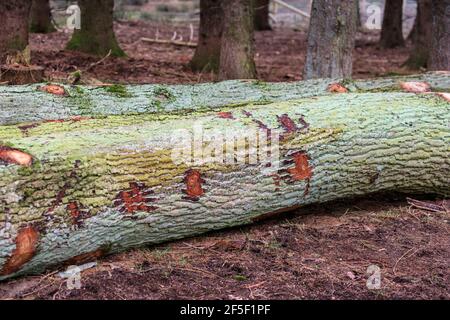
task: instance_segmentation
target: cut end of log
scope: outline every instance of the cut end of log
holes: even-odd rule
[[[328,86],[328,91],[332,93],[348,93],[348,89],[341,85],[342,84],[337,83],[333,83]]]
[[[0,146],[0,161],[4,162],[8,164],[14,164],[24,166],[31,166],[33,162],[33,160],[32,156],[22,151],[8,147],[4,146]]]
[[[22,268],[22,266],[31,260],[35,254],[38,243],[39,237],[39,232],[33,227],[29,226],[21,230],[18,234],[15,241],[16,247],[13,252],[11,256],[7,261],[1,270],[0,275],[8,275],[16,272]]]
[[[423,93],[430,92],[431,90],[431,86],[429,83],[425,82],[401,82],[400,85],[403,90],[407,92],[416,93]]]
[[[59,85],[51,84],[47,85],[46,85],[39,88],[39,90],[55,95],[63,96],[66,95],[66,91],[65,88]]]

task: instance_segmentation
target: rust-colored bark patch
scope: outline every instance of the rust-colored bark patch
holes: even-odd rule
[[[39,90],[55,95],[63,96],[66,95],[66,91],[63,86],[53,84],[49,84],[39,88]]]
[[[293,180],[299,181],[302,180],[307,180],[311,178],[312,176],[312,168],[309,164],[309,160],[307,155],[303,152],[300,151],[293,154],[292,157],[294,161],[294,167],[292,168],[287,169],[288,173],[290,173]]]
[[[157,207],[149,204],[158,200],[154,197],[150,197],[150,195],[154,194],[154,191],[149,188],[143,183],[135,182],[130,182],[130,189],[122,191],[116,196],[116,200],[114,201],[114,205],[119,208],[120,212],[128,214],[132,214],[136,212],[150,212],[156,210]]]
[[[0,275],[8,275],[16,272],[20,270],[22,266],[31,260],[35,254],[38,243],[39,237],[39,233],[33,226],[28,226],[19,231],[15,241],[16,247],[12,253],[11,257],[7,261],[1,270]]]
[[[414,82],[401,82],[400,85],[403,90],[407,92],[416,93],[424,93],[429,92],[431,91],[431,87],[429,83],[423,82],[418,82],[412,81]]]
[[[32,156],[20,150],[4,146],[0,146],[0,161],[2,161],[8,164],[15,164],[23,166],[31,166],[33,161],[33,160]]]
[[[299,129],[295,123],[287,114],[284,114],[280,116],[279,115],[278,120],[286,133],[294,133],[299,130]]]
[[[31,129],[38,127],[40,125],[37,123],[30,123],[32,124],[27,124],[18,126],[19,130],[21,130],[21,131],[24,136],[28,136],[28,131]]]
[[[89,217],[89,211],[81,207],[79,203],[76,201],[72,201],[67,204],[67,209],[70,215],[72,222],[73,225],[82,226],[83,224],[83,220]]]
[[[231,112],[219,112],[218,115],[219,118],[228,119],[234,119],[234,118]]]
[[[344,86],[339,83],[333,83],[328,86],[327,90],[332,93],[348,93],[348,89],[344,87]]]
[[[44,123],[56,123],[73,122],[78,122],[92,119],[90,117],[78,116],[73,116],[67,119],[61,119],[49,120],[45,120]]]
[[[184,181],[186,185],[186,189],[182,191],[187,195],[184,199],[195,201],[198,201],[200,196],[204,195],[204,189],[203,191],[202,185],[205,181],[202,179],[201,174],[198,170],[190,169],[185,173]]]

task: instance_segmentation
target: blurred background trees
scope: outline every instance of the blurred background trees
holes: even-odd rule
[[[127,21],[150,21],[155,23],[150,31],[159,36],[158,24],[178,23],[190,27],[190,33],[188,37],[175,33],[172,37],[165,35],[165,43],[181,46],[185,44],[195,48],[185,65],[191,70],[201,73],[210,72],[216,74],[217,79],[257,78],[257,71],[255,60],[255,32],[273,30],[282,31],[262,33],[267,38],[279,36],[285,27],[307,33],[305,44],[306,50],[302,64],[291,65],[293,75],[302,73],[305,79],[323,77],[352,77],[356,39],[372,39],[379,36],[378,41],[372,43],[381,50],[406,46],[409,51],[409,57],[405,56],[404,67],[413,70],[449,70],[449,14],[450,0],[253,0],[172,0],[168,1],[152,0],[99,0],[95,1],[81,0],[77,1],[57,0],[6,0],[0,2],[0,10],[3,18],[3,27],[0,31],[0,65],[6,63],[8,56],[27,55],[28,33],[50,33],[56,31],[71,35],[65,47],[72,52],[81,52],[101,58],[106,56],[125,57],[125,53],[116,38],[114,26]],[[81,10],[81,29],[72,31],[67,29],[66,22],[68,5],[78,4]],[[417,11],[414,21],[410,10],[416,5]],[[368,21],[380,21],[380,26],[376,23],[368,24]],[[8,62],[17,61],[11,58]],[[160,45],[155,41],[154,46]]]

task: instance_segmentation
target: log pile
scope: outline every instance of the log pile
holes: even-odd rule
[[[200,234],[212,230],[247,224],[279,212],[310,204],[384,191],[399,191],[409,193],[434,193],[445,197],[450,194],[450,76],[442,72],[417,76],[361,81],[318,80],[293,83],[264,83],[256,81],[228,81],[223,83],[177,86],[148,85],[92,87],[44,84],[24,86],[0,86],[0,280],[24,274],[38,273],[57,266],[82,263],[113,252]]]

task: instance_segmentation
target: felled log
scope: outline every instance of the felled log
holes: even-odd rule
[[[0,280],[29,273],[39,273],[53,267],[79,263],[132,247],[159,243],[224,228],[251,223],[274,214],[309,204],[384,191],[398,191],[410,193],[433,193],[445,196],[450,195],[450,105],[447,99],[450,86],[448,73],[435,73],[412,77],[363,81],[319,80],[295,83],[274,84],[251,81],[237,81],[189,86],[167,86],[155,85],[92,87],[49,85],[0,87],[0,245]]]

